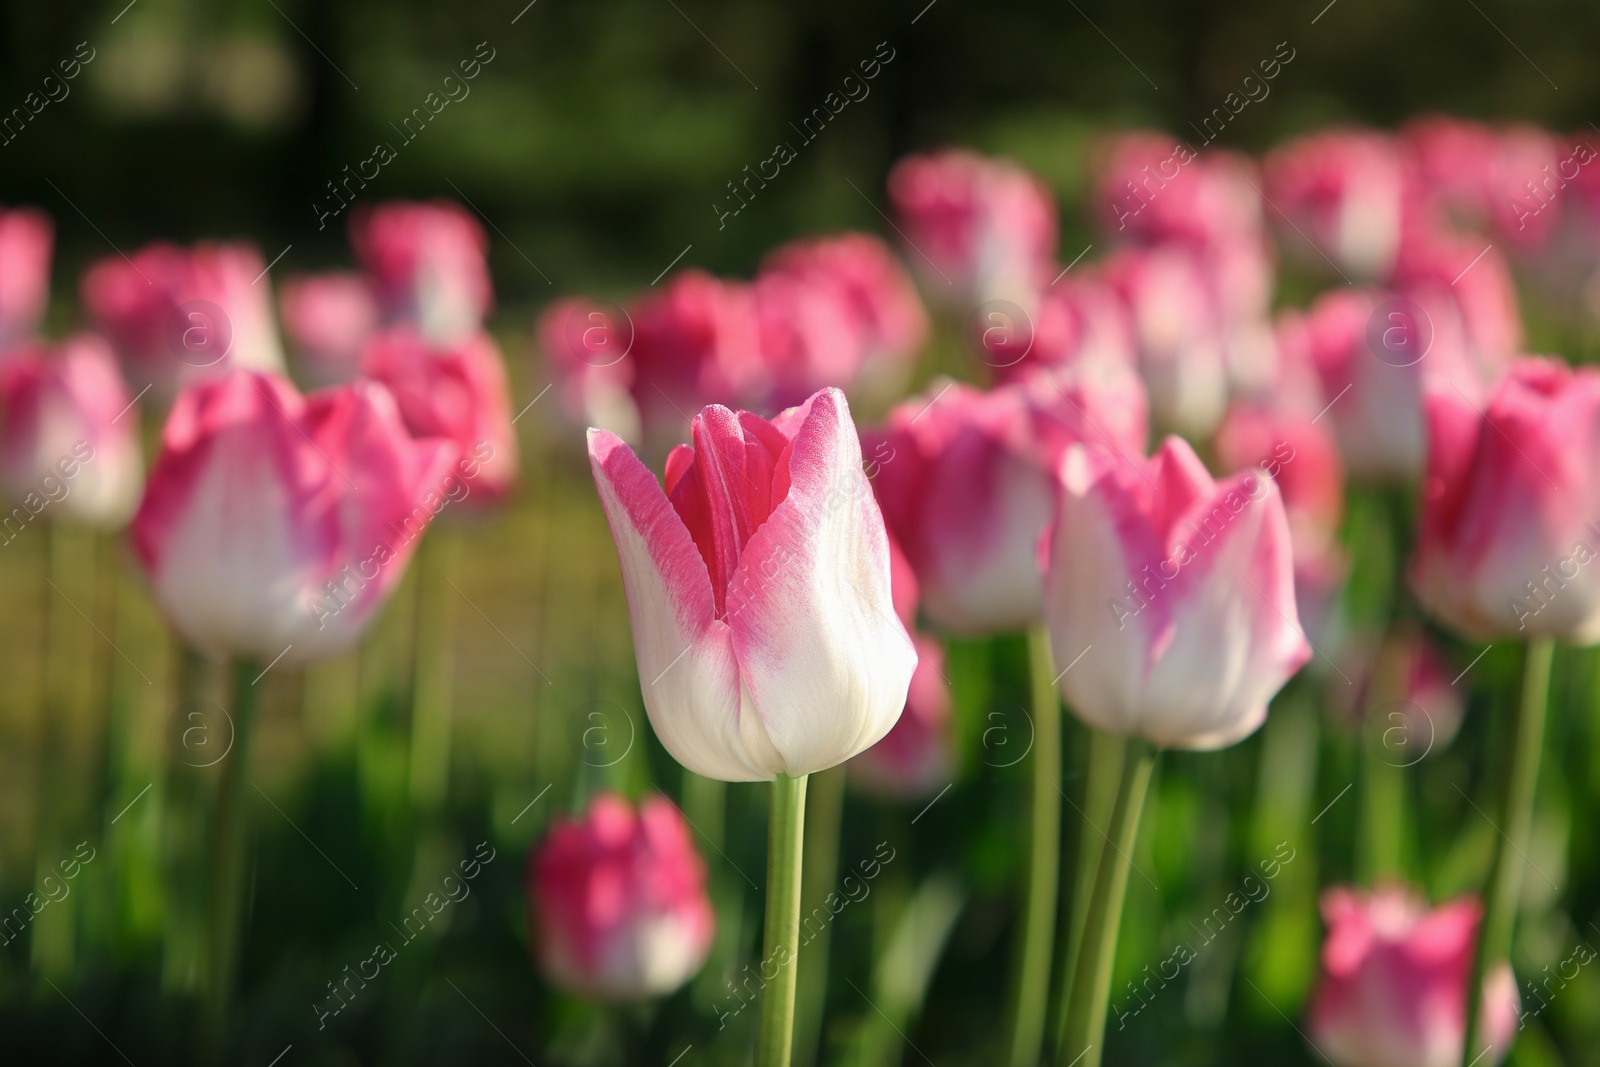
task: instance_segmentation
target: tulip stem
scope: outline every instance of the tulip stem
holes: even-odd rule
[[[1124,765],[1127,738],[1090,729],[1085,764],[1084,821],[1077,845],[1068,925],[1062,939],[1064,955],[1058,966],[1061,987],[1055,1024],[1059,1044],[1064,1041],[1073,987],[1098,866],[1104,843],[1096,828],[1106,825],[1113,814],[1118,786]]]
[[[1462,1064],[1471,1064],[1486,1040],[1481,1032],[1482,989],[1485,975],[1493,965],[1509,960],[1532,819],[1542,749],[1554,645],[1550,638],[1537,638],[1527,645],[1520,707],[1513,725],[1513,736],[1503,788],[1501,815],[1485,897],[1484,914],[1467,998],[1467,1039],[1463,1044]]]
[[[1014,1023],[1009,1063],[1014,1067],[1035,1067],[1039,1061],[1047,1009],[1059,885],[1061,814],[1061,721],[1049,632],[1042,624],[1030,629],[1028,638],[1034,729],[1030,862],[1025,912],[1017,958]]]
[[[1144,740],[1130,738],[1111,821],[1098,865],[1069,1007],[1064,1041],[1058,1051],[1062,1066],[1099,1067],[1102,1059],[1105,1023],[1118,936],[1133,850],[1158,753]]]
[[[763,958],[758,968],[765,984],[760,1004],[755,1067],[790,1067],[797,978],[804,825],[807,776],[778,775],[771,784],[769,807],[768,864]],[[771,978],[767,977],[767,968],[776,968]]]
[[[804,850],[803,911],[826,906],[826,896],[834,886],[838,871],[838,858],[845,793],[846,767],[842,764],[818,773],[808,784],[808,829]],[[825,1012],[831,929],[825,925],[805,947],[807,951],[806,968],[798,981],[793,1061],[800,1067],[812,1067],[817,1063]]]
[[[244,935],[250,826],[246,789],[258,690],[254,683],[261,671],[252,658],[240,658],[233,663],[232,749],[224,757],[209,845],[207,957],[208,979],[205,991],[204,1033],[207,1056],[220,1060],[236,976],[240,946]]]

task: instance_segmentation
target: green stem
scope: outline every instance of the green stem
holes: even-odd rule
[[[766,982],[760,1004],[755,1067],[789,1067],[792,1050],[797,971],[805,806],[807,775],[792,778],[780,773],[774,780],[770,791],[768,861],[763,959],[758,968]],[[777,968],[772,979],[766,979],[766,967]]]
[[[1527,646],[1520,709],[1515,720],[1509,762],[1503,786],[1501,816],[1485,898],[1484,913],[1467,1001],[1467,1023],[1462,1062],[1469,1065],[1485,1043],[1480,1031],[1483,980],[1489,968],[1509,959],[1533,812],[1542,748],[1554,645],[1551,638],[1537,638]]]
[[[1056,1028],[1059,1045],[1063,1042],[1077,967],[1100,858],[1105,845],[1096,828],[1109,824],[1114,812],[1118,786],[1125,762],[1127,739],[1122,736],[1090,729],[1086,760],[1083,821],[1077,844],[1069,918],[1064,940],[1064,954],[1058,967],[1061,989],[1058,1002]]]
[[[1049,633],[1041,623],[1029,631],[1030,680],[1035,734],[1031,817],[1030,864],[1026,905],[1017,960],[1014,1021],[1010,1058],[1011,1067],[1035,1067],[1039,1061],[1047,1008],[1059,882],[1061,817],[1061,721],[1059,701],[1053,679],[1053,662]]]
[[[1156,751],[1142,739],[1130,738],[1116,803],[1096,875],[1068,1016],[1065,1039],[1059,1051],[1062,1066],[1099,1067],[1102,1058],[1105,1023],[1119,930],[1133,851],[1156,759]]]
[[[233,665],[233,745],[223,763],[208,851],[207,967],[208,979],[205,990],[204,1039],[208,1055],[217,1059],[222,1048],[236,977],[240,947],[244,933],[250,829],[246,790],[249,785],[249,763],[258,692],[254,683],[260,674],[259,665],[251,658],[240,658]]]
[[[451,700],[455,622],[459,596],[452,586],[457,544],[456,532],[444,525],[431,529],[418,548],[417,593],[414,626],[412,709],[409,790],[414,809],[430,814],[439,808],[447,795],[451,744]]]
[[[844,802],[846,770],[842,764],[816,774],[808,784],[807,813],[806,823],[810,830],[804,844],[803,911],[825,906],[825,898],[834,886],[837,875],[841,824]],[[812,940],[805,945],[806,966],[798,981],[793,1061],[800,1067],[809,1067],[816,1062],[824,1020],[831,931],[830,924],[823,926]]]

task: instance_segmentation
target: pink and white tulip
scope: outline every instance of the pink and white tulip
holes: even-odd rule
[[[1215,483],[1187,443],[1171,437],[1148,462],[1070,449],[1061,467],[1061,503],[1047,551],[1045,602],[1055,661],[1068,666],[1058,683],[1068,706],[1092,727],[1109,733],[1140,736],[1161,747],[1214,749],[1238,742],[1262,725],[1270,698],[1312,654],[1298,626],[1289,525],[1277,484],[1257,469]]]
[[[1181,140],[1149,130],[1119,135],[1106,146],[1096,173],[1096,206],[1112,239],[1150,244],[1181,243],[1198,249],[1266,235],[1260,192],[1261,180],[1256,164],[1241,154],[1213,149],[1197,152]]]
[[[0,365],[0,416],[4,416],[0,440],[0,474],[9,495],[37,515],[49,505],[47,515],[106,529],[118,529],[131,518],[142,488],[143,466],[138,437],[139,418],[109,345],[96,335],[80,334],[53,350],[28,344]]]
[[[704,776],[730,781],[772,780],[779,773],[796,776],[833,767],[880,740],[900,715],[917,658],[910,638],[893,609],[889,539],[862,465],[861,447],[843,395],[829,388],[771,420],[717,406],[706,407],[692,422],[693,446],[678,446],[667,459],[665,489],[622,441],[606,431],[589,431],[591,467],[620,557],[645,708],[662,745],[685,767]]]
[[[1390,135],[1361,129],[1334,129],[1303,136],[1274,151],[1264,163],[1270,201],[1283,212],[1287,223],[1284,244],[1312,267],[1322,267],[1322,253],[1356,277],[1376,281],[1388,276],[1398,254],[1410,193],[1406,156],[1399,142]]]
[[[112,255],[95,263],[82,278],[81,293],[86,309],[115,346],[124,363],[124,374],[138,389],[151,382],[164,394],[196,378],[221,376],[236,368],[281,373],[284,359],[275,324],[269,280],[262,276],[267,266],[253,246],[245,244],[201,243],[189,250],[165,243],[148,244],[130,259]]]
[[[1044,619],[1044,599],[1039,564],[1039,542],[1056,508],[1058,463],[1070,446],[1087,441],[1131,455],[1142,455],[1147,433],[1143,392],[1130,370],[1088,366],[1043,371],[986,393],[954,382],[934,382],[926,396],[905,401],[891,412],[886,429],[869,437],[868,448],[876,469],[873,484],[892,533],[905,550],[920,582],[923,608],[936,625],[955,633],[974,634],[1019,631]]]
[[[391,201],[353,217],[350,236],[359,261],[375,283],[381,306],[391,322],[411,325],[434,344],[456,343],[480,329],[494,297],[487,262],[487,239],[476,219],[460,206],[446,201],[425,202]]]
[[[388,387],[408,430],[417,438],[447,438],[456,444],[463,463],[461,474],[471,483],[472,499],[486,503],[502,499],[512,490],[518,471],[518,454],[508,381],[498,346],[487,333],[477,333],[446,346],[433,346],[409,328],[397,328],[375,335],[362,350],[361,374]]]
[[[285,281],[279,302],[286,331],[301,374],[319,386],[339,384],[358,376],[361,348],[379,326],[379,310],[375,293],[366,278],[353,272],[331,272],[323,274],[292,276]]]
[[[907,157],[895,165],[888,178],[889,199],[908,244],[906,253],[931,295],[944,302],[961,305],[1004,299],[1026,308],[1049,277],[1057,242],[1057,215],[1053,196],[1040,180],[1015,163],[957,148]]]
[[[132,528],[132,546],[168,619],[189,644],[217,655],[301,663],[335,654],[354,643],[399,579],[423,529],[452,492],[456,445],[444,439],[414,440],[406,430],[392,396],[380,383],[362,381],[302,398],[284,378],[243,369],[220,379],[197,382],[179,393],[164,431],[162,446]]]
[[[657,796],[642,801],[637,812],[618,794],[606,793],[596,797],[580,820],[559,819],[530,857],[527,886],[535,953],[545,977],[567,992],[604,1000],[632,1000],[667,994],[683,985],[704,964],[714,935],[715,919],[706,887],[707,873],[684,818],[667,799]]]
[[[1308,1012],[1308,1038],[1337,1067],[1454,1067],[1462,1062],[1467,992],[1482,908],[1474,898],[1461,898],[1433,910],[1402,887],[1383,887],[1370,892],[1338,886],[1323,893],[1321,908],[1329,932],[1322,948],[1319,981]],[[1502,960],[1487,973],[1483,988],[1482,1027],[1493,1051],[1479,1062],[1487,1066],[1500,1062],[1511,1045],[1518,1019],[1518,996],[1510,967]]]
[[[1439,619],[1466,636],[1485,639],[1551,637],[1585,646],[1600,641],[1600,568],[1592,564],[1600,548],[1600,473],[1592,459],[1600,448],[1600,369],[1571,369],[1558,360],[1525,358],[1516,362],[1481,409],[1442,384],[1427,396],[1428,460],[1418,541],[1410,569],[1411,581],[1425,607]]]
[[[0,344],[9,343],[32,334],[43,316],[48,300],[54,230],[50,218],[42,212],[27,208],[0,210]]]

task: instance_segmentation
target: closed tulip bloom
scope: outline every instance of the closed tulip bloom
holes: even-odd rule
[[[1459,238],[1442,232],[1422,231],[1404,244],[1390,284],[1397,294],[1418,303],[1430,318],[1436,336],[1450,332],[1460,336],[1463,354],[1476,374],[1486,382],[1495,378],[1506,360],[1523,349],[1523,327],[1518,294],[1507,262],[1497,248],[1478,246],[1475,240]]]
[[[1299,138],[1274,151],[1264,163],[1269,195],[1291,223],[1284,242],[1308,264],[1321,265],[1320,250],[1346,270],[1364,279],[1379,280],[1387,276],[1398,253],[1409,191],[1406,157],[1399,142],[1390,135],[1359,129],[1334,129]],[[1306,238],[1297,240],[1296,226]]]
[[[1600,445],[1600,370],[1572,370],[1559,360],[1526,358],[1516,362],[1481,409],[1443,385],[1431,389],[1427,398],[1428,460],[1419,537],[1410,568],[1411,581],[1424,605],[1439,619],[1465,635],[1486,640],[1546,636],[1586,646],[1600,640],[1600,569],[1591,564],[1600,548],[1600,474],[1592,459]]]
[[[138,438],[138,416],[109,345],[96,335],[82,333],[53,350],[30,344],[0,364],[0,414],[4,420],[0,439],[0,474],[9,496],[36,514],[48,507],[46,515],[107,529],[121,528],[133,514],[142,488],[143,465]]]
[[[974,325],[979,357],[1002,382],[1029,376],[1041,368],[1075,365],[1138,368],[1138,353],[1132,318],[1120,295],[1099,277],[1074,272],[1042,290],[1032,313],[1019,323],[1008,322],[1005,312],[994,308]]]
[[[376,297],[367,278],[353,272],[332,272],[313,275],[294,275],[285,281],[279,302],[285,327],[301,373],[320,386],[338,384],[352,379],[358,375],[362,345],[378,329],[379,313]]]
[[[632,444],[640,444],[641,428],[639,410],[632,393],[637,363],[630,356],[634,340],[631,322],[608,307],[584,297],[567,297],[550,304],[540,315],[535,327],[535,345],[545,356],[548,373],[554,378],[557,398],[568,417],[579,424],[608,429]]]
[[[890,552],[883,521],[862,466],[861,448],[843,395],[829,388],[770,422],[749,413],[709,406],[692,420],[693,446],[680,446],[667,458],[665,488],[614,434],[591,429],[588,445],[593,473],[621,561],[643,698],[652,725],[667,751],[692,772],[727,781],[771,780],[780,773],[795,777],[834,766],[873,744],[889,731],[904,706],[917,655],[892,601]]]
[[[48,300],[53,238],[53,225],[48,215],[33,209],[22,208],[9,210],[0,209],[0,343],[6,343],[28,335],[35,329],[44,313]]]
[[[476,219],[460,206],[446,201],[425,202],[389,201],[352,218],[351,239],[358,259],[375,283],[383,309],[390,320],[412,325],[433,343],[448,344],[461,340],[479,330],[492,301],[492,287],[487,264],[487,239]]]
[[[160,452],[132,528],[132,546],[169,621],[190,644],[214,654],[305,662],[336,653],[353,644],[396,584],[428,520],[443,506],[457,449],[449,440],[411,438],[388,389],[375,382],[359,382],[302,398],[282,377],[240,370],[220,379],[194,383],[179,394],[166,425]]]
[[[1309,1041],[1337,1067],[1454,1067],[1462,1061],[1468,983],[1482,909],[1474,898],[1462,898],[1432,910],[1402,887],[1384,887],[1370,892],[1338,886],[1325,892],[1320,906],[1329,931],[1322,949],[1319,981],[1309,1009]],[[1518,1019],[1519,1002],[1510,966],[1502,961],[1487,973],[1483,987],[1482,1030],[1493,1051],[1480,1061],[1487,1066],[1499,1062],[1510,1047]]]
[[[792,406],[825,386],[852,387],[868,358],[872,341],[866,325],[837,287],[805,274],[775,271],[758,276],[752,287],[759,324],[761,357],[768,372],[766,395],[746,398],[768,411]]]
[[[970,151],[952,149],[907,157],[895,165],[888,178],[889,200],[909,246],[906,253],[931,295],[944,302],[964,304],[1004,298],[1025,307],[1048,280],[1057,242],[1057,215],[1052,194],[1035,176],[1009,160],[986,157]]]
[[[715,928],[704,861],[695,849],[686,820],[670,802],[658,796],[645,800],[636,811],[617,793],[597,796],[581,819],[559,819],[531,856],[528,871],[528,898],[536,958],[548,980],[569,993],[604,1000],[631,1000],[666,994],[678,988],[700,969],[709,951]]]
[[[503,499],[514,485],[519,466],[508,381],[498,346],[488,334],[479,332],[444,347],[431,344],[409,328],[398,328],[376,335],[364,348],[360,364],[363,375],[388,386],[408,430],[416,437],[446,438],[457,444],[470,501],[486,503]]]
[[[1324,424],[1260,403],[1240,403],[1231,408],[1215,438],[1215,451],[1222,468],[1231,471],[1261,469],[1279,485],[1290,527],[1296,562],[1313,562],[1338,551],[1337,541],[1344,514],[1344,486],[1343,471],[1336,444]]]
[[[956,383],[934,383],[926,396],[906,401],[892,410],[886,430],[869,438],[869,451],[877,466],[873,483],[891,530],[905,550],[920,581],[923,611],[941,628],[964,635],[1020,631],[1044,618],[1043,590],[1039,567],[1039,542],[1054,513],[1057,491],[1056,470],[1069,445],[1088,441],[1132,455],[1142,455],[1147,432],[1142,391],[1130,370],[1088,366],[1056,369],[986,392]]]
[[[1151,244],[1178,242],[1197,248],[1266,235],[1260,192],[1261,179],[1255,163],[1241,154],[1213,149],[1197,152],[1180,140],[1153,131],[1137,131],[1118,136],[1105,147],[1096,178],[1096,205],[1108,233],[1115,239]]]
[[[1451,227],[1487,231],[1499,241],[1519,252],[1538,250],[1559,227],[1567,181],[1576,176],[1575,163],[1566,161],[1573,146],[1528,123],[1496,127],[1450,117],[1430,116],[1411,122],[1402,133],[1416,161],[1418,190],[1440,219]]]
[[[164,393],[199,377],[220,376],[235,368],[282,372],[284,359],[276,328],[269,280],[262,276],[267,266],[252,245],[201,243],[188,250],[165,242],[148,245],[129,259],[111,255],[93,265],[82,278],[81,296],[88,311],[115,346],[124,363],[124,374],[140,388],[151,381]]]
[[[1278,486],[1258,469],[1214,482],[1187,443],[1171,437],[1149,461],[1097,455],[1084,448],[1069,449],[1061,468],[1062,498],[1048,549],[1045,602],[1055,661],[1072,665],[1058,681],[1067,705],[1092,727],[1111,733],[1140,736],[1161,747],[1212,749],[1238,742],[1262,725],[1270,698],[1312,654],[1298,626],[1289,526]]]

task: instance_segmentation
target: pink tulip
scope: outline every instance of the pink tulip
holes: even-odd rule
[[[692,420],[693,446],[680,446],[667,458],[665,488],[613,433],[590,430],[589,449],[593,473],[621,560],[644,703],[655,731],[669,753],[695,773],[730,781],[770,780],[780,773],[796,776],[835,766],[887,734],[903,708],[917,657],[904,626],[894,615],[887,534],[862,466],[861,448],[842,393],[830,388],[770,421],[711,405]]]
[[[53,224],[48,216],[38,210],[23,208],[6,211],[0,208],[0,343],[8,343],[28,335],[36,328],[45,311],[48,300],[53,239]]]
[[[535,326],[536,347],[545,355],[550,376],[554,379],[557,397],[567,416],[575,422],[610,430],[626,441],[639,444],[642,430],[638,406],[632,394],[637,366],[631,355],[634,339],[632,323],[626,313],[583,297],[567,297],[550,304],[541,314]]]
[[[596,999],[631,1000],[666,994],[678,988],[702,967],[710,948],[716,923],[706,888],[706,869],[680,812],[659,795],[643,801],[636,813],[622,796],[607,792],[595,798],[581,820],[559,819],[531,856],[528,871],[530,922],[538,962],[549,981],[569,992]]]
[[[1110,733],[1140,735],[1158,746],[1210,750],[1240,741],[1262,725],[1270,698],[1312,654],[1297,622],[1289,525],[1277,484],[1257,469],[1215,483],[1187,443],[1171,437],[1148,462],[1070,448],[1061,466],[1061,503],[1047,551],[1045,602],[1055,660],[1067,666],[1058,683],[1068,706],[1093,727]]]
[[[0,475],[11,498],[22,502],[22,515],[40,514],[109,529],[121,528],[132,515],[142,488],[143,465],[138,438],[139,419],[108,344],[93,334],[80,334],[53,351],[37,345],[28,345],[0,365],[0,410],[5,424],[0,439]],[[16,535],[15,509],[0,527],[8,541]]]
[[[1198,436],[1210,435],[1225,411],[1229,388],[1228,324],[1212,287],[1208,284],[1204,262],[1195,251],[1177,243],[1147,248],[1119,248],[1104,264],[1104,277],[1123,298],[1134,325],[1141,374],[1149,394],[1151,415],[1157,427]]]
[[[766,395],[741,398],[767,411],[792,406],[824,386],[849,387],[859,375],[869,356],[871,339],[861,319],[836,287],[800,273],[772,271],[760,275],[752,286],[760,330],[759,347],[768,377]]]
[[[1336,708],[1354,723],[1366,723],[1371,743],[1381,744],[1391,765],[1409,765],[1448,746],[1457,734],[1465,709],[1463,689],[1451,685],[1458,677],[1434,641],[1416,624],[1398,624],[1378,642],[1358,640],[1348,668],[1357,683],[1353,690],[1341,678],[1329,690]]]
[[[241,370],[219,379],[197,382],[180,392],[165,427],[162,446],[132,528],[132,549],[148,574],[158,603],[185,641],[214,654],[303,662],[333,654],[353,644],[399,579],[424,527],[457,491],[454,443],[439,439],[415,440],[407,433],[391,394],[379,383],[359,382],[302,398],[281,376]]]
[[[492,287],[487,264],[487,239],[476,219],[461,207],[447,201],[422,202],[390,201],[352,218],[351,239],[358,259],[375,283],[383,310],[393,321],[412,325],[433,343],[451,344],[479,330],[492,302]]]
[[[1496,128],[1452,118],[1428,117],[1410,124],[1403,133],[1416,159],[1418,189],[1445,223],[1491,233],[1499,243],[1526,253],[1542,247],[1558,225],[1566,182],[1560,168],[1569,147],[1544,130],[1525,124]]]
[[[886,429],[868,439],[868,451],[877,467],[873,483],[890,529],[904,547],[920,582],[924,609],[935,624],[967,635],[1021,630],[1045,617],[1038,545],[1055,509],[1056,470],[1069,445],[1088,441],[1132,456],[1142,455],[1147,432],[1142,391],[1131,373],[1105,378],[1070,367],[1041,373],[986,393],[957,383],[933,383],[926,396],[905,401],[891,412]]]
[[[1120,135],[1105,146],[1103,163],[1096,170],[1095,207],[1113,240],[1131,240],[1149,244],[1177,242],[1200,248],[1264,236],[1265,228],[1260,192],[1261,178],[1254,163],[1240,154],[1212,149],[1197,153],[1185,143],[1159,132],[1139,131]]]
[[[124,373],[137,389],[152,381],[163,393],[196,378],[221,376],[235,367],[281,373],[283,360],[274,320],[269,279],[263,276],[266,265],[252,245],[201,243],[188,250],[164,242],[146,246],[130,259],[112,255],[95,263],[82,278],[81,295],[88,312],[110,338],[124,362]]]
[[[1423,604],[1438,618],[1465,635],[1489,639],[1549,636],[1579,644],[1600,642],[1600,568],[1589,566],[1600,547],[1600,476],[1592,459],[1600,445],[1600,371],[1589,368],[1573,371],[1558,360],[1526,358],[1516,361],[1481,409],[1446,386],[1431,388],[1427,397],[1428,461],[1418,542],[1409,574]]]
[[[362,345],[378,329],[379,311],[371,285],[363,276],[348,271],[311,275],[294,275],[285,281],[279,303],[286,330],[303,374],[320,385],[340,384],[357,376]]]
[[[375,335],[362,350],[361,374],[385,385],[391,391],[407,429],[418,438],[445,437],[456,444],[463,463],[461,473],[468,483],[474,502],[487,503],[503,499],[514,485],[518,469],[518,454],[506,373],[498,347],[488,333],[476,333],[445,347],[432,346],[408,328],[398,328]]]
[[[1303,136],[1274,151],[1265,162],[1267,193],[1274,205],[1285,214],[1284,245],[1313,267],[1324,268],[1321,253],[1330,256],[1339,267],[1358,277],[1373,280],[1385,279],[1392,268],[1400,246],[1403,218],[1411,209],[1406,155],[1398,141],[1388,134],[1356,129],[1332,129]]]
[[[1290,528],[1296,562],[1312,562],[1338,552],[1337,542],[1344,511],[1343,472],[1336,445],[1325,424],[1259,404],[1239,404],[1231,408],[1216,436],[1214,449],[1221,467],[1231,472],[1259,468],[1276,482],[1282,494]]]
[[[863,370],[872,378],[882,374],[898,380],[894,369],[909,362],[925,342],[929,328],[927,316],[908,273],[883,241],[866,233],[851,233],[793,241],[768,255],[763,264],[762,275],[775,273],[798,275],[837,293],[860,331],[866,351]]]
[[[1309,1041],[1337,1067],[1453,1067],[1461,1062],[1468,982],[1482,909],[1476,900],[1467,896],[1432,910],[1402,887],[1386,887],[1370,892],[1338,886],[1323,893],[1322,912],[1329,931],[1321,952],[1321,975],[1309,1009]],[[1510,966],[1502,961],[1486,977],[1483,992],[1483,1028],[1493,1052],[1481,1061],[1486,1067],[1499,1062],[1510,1046],[1518,1018],[1519,1002]]]
[[[1033,312],[1014,323],[1004,309],[987,309],[972,326],[974,349],[1002,382],[1029,376],[1041,368],[1075,365],[1102,368],[1138,368],[1138,353],[1132,318],[1120,295],[1097,276],[1075,272],[1046,287],[1036,299]]]
[[[903,158],[889,174],[888,187],[892,210],[909,245],[905,253],[932,295],[944,302],[964,304],[1003,299],[1024,306],[1048,280],[1057,240],[1057,217],[1052,193],[1035,177],[1015,163],[956,148]]]
[[[921,634],[914,636],[919,661],[910,683],[905,709],[892,729],[876,744],[857,755],[849,764],[851,781],[868,792],[899,801],[926,797],[950,784],[956,771],[953,700],[942,673],[944,656],[940,642]]]
[[[1491,381],[1508,358],[1521,351],[1523,344],[1522,317],[1515,285],[1505,258],[1490,244],[1434,232],[1420,232],[1404,244],[1392,278],[1392,287],[1397,294],[1419,304],[1431,319],[1435,335],[1450,332],[1462,336],[1463,353],[1480,378]]]

